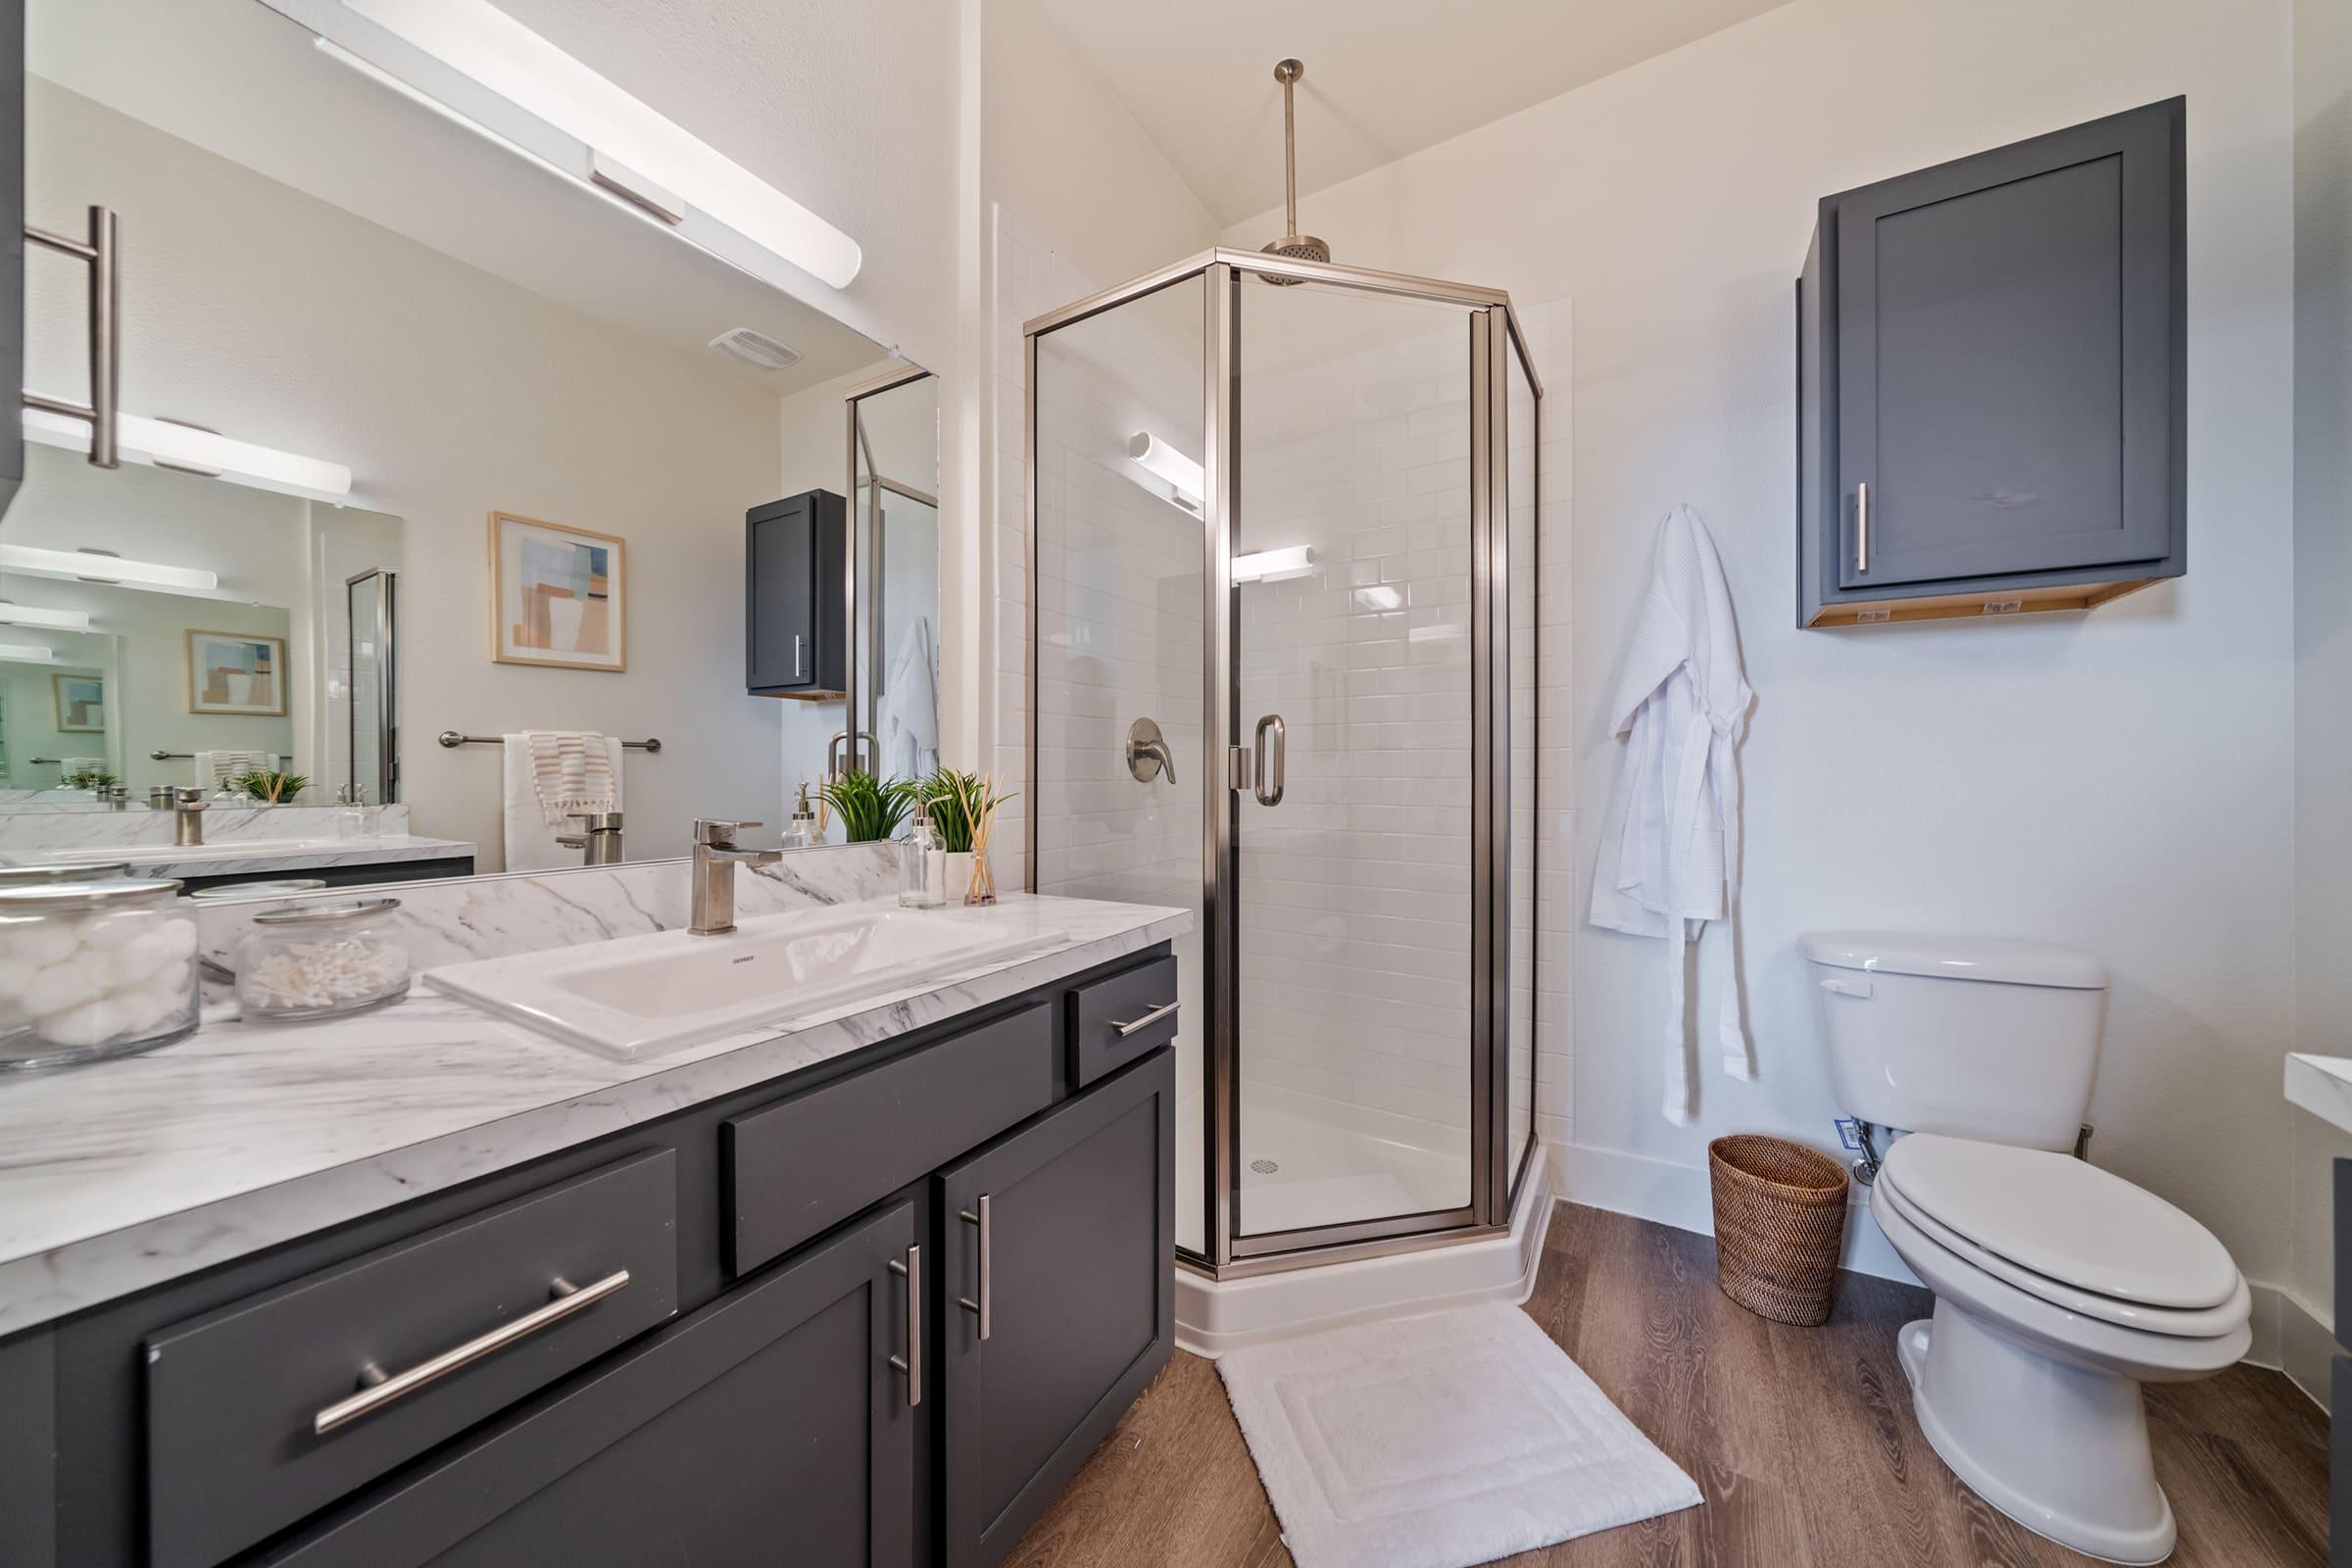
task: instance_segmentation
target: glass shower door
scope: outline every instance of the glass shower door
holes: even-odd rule
[[[1321,284],[1271,287],[1246,275],[1236,287],[1232,623],[1234,744],[1241,749],[1227,914],[1235,977],[1235,1252],[1238,1256],[1467,1223],[1486,1145],[1474,1137],[1474,971],[1472,331],[1487,316],[1452,305]]]

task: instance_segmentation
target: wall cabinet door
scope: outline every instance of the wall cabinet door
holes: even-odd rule
[[[798,697],[839,696],[846,688],[847,556],[846,508],[842,497],[821,489],[758,507],[747,514],[746,573],[747,690],[756,695]]]
[[[1808,410],[1802,438],[1831,450],[1800,455],[1800,470],[1824,484],[1804,526],[1818,530],[1816,591],[1824,599],[1912,598],[2008,582],[2023,586],[2103,578],[2135,582],[2178,573],[2183,510],[2183,102],[2178,98],[1828,198],[1806,278],[1822,342],[1799,345]]]
[[[907,1370],[910,1288],[905,1269],[923,1228],[916,1200],[902,1200],[642,1343],[344,1518],[263,1560],[311,1568],[500,1568],[538,1562],[573,1568],[737,1568],[744,1563],[792,1562],[834,1568],[910,1568],[917,1561],[914,1520],[916,1422]]]
[[[1174,1081],[1172,1053],[1164,1049],[943,1172],[939,1179],[942,1250],[946,1568],[998,1564],[1170,1356],[1173,1345]]]

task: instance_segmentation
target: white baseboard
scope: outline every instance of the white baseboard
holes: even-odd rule
[[[2336,1346],[2328,1317],[2289,1289],[2252,1283],[2255,1305],[2255,1343],[2245,1359],[2254,1364],[2278,1368],[2324,1411],[2331,1409],[2331,1364]],[[2270,1344],[2265,1344],[2267,1326]]]
[[[1706,1236],[1713,1233],[1710,1182],[1707,1170],[1623,1152],[1583,1145],[1554,1145],[1555,1182],[1564,1200],[1629,1214]],[[1861,1188],[1851,1203],[1839,1264],[1846,1269],[1910,1284],[1919,1283],[1870,1219]]]

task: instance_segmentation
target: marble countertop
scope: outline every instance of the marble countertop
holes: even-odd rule
[[[2352,1057],[2344,1057],[2291,1053],[2285,1058],[2284,1091],[2286,1100],[2343,1130],[2352,1133]]]
[[[197,1035],[147,1054],[92,1066],[0,1080],[0,1336],[760,1083],[1169,939],[1191,928],[1192,914],[1180,908],[1013,895],[986,915],[1016,935],[1058,943],[1043,955],[929,975],[921,985],[801,1016],[780,997],[776,1017],[759,1028],[641,1062],[614,1061],[547,1038],[417,986],[404,1002],[368,1013],[307,1025],[243,1024],[230,1004],[209,1002]]]
[[[178,848],[166,855],[146,846],[125,846],[132,875],[162,877],[197,877],[259,871],[281,871],[290,875],[328,867],[475,857],[478,848],[474,843],[405,834],[388,834],[379,836],[318,841],[301,846],[231,842]],[[12,852],[5,858],[9,863],[41,863],[42,858],[37,852]]]

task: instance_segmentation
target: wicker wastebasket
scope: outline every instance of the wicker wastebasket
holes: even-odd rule
[[[1714,1139],[1708,1147],[1720,1288],[1732,1300],[1768,1319],[1792,1325],[1818,1325],[1831,1314],[1847,1201],[1846,1172],[1835,1158],[1801,1145],[1765,1135],[1735,1135]]]

